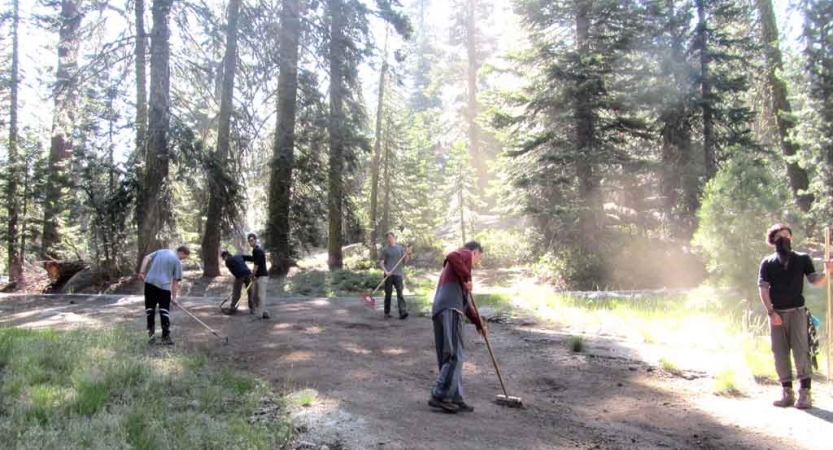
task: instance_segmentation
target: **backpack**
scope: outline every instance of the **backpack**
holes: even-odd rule
[[[819,352],[819,340],[817,328],[821,325],[819,319],[812,315],[808,308],[806,309],[806,314],[808,326],[808,340],[810,357],[814,368],[818,370],[819,366],[817,357]]]

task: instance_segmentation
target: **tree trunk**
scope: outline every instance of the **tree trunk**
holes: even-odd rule
[[[267,246],[270,251],[271,265],[270,273],[280,276],[285,276],[293,264],[292,259],[293,253],[290,238],[290,211],[292,200],[292,182],[293,176],[298,77],[299,43],[301,31],[300,12],[300,0],[283,0],[280,21],[280,62],[278,84],[277,120],[269,187],[269,208],[267,226]]]
[[[664,113],[661,119],[663,123],[662,136],[662,157],[661,188],[664,201],[664,208],[667,214],[672,217],[671,222],[672,235],[690,238],[694,230],[694,221],[699,202],[698,175],[692,169],[692,140],[689,116],[688,102],[691,91],[691,82],[685,54],[685,33],[681,31],[681,23],[673,0],[666,0],[668,29],[669,36],[673,39],[671,49],[671,63],[665,67],[664,73],[665,77],[674,77],[676,97],[675,104]]]
[[[458,168],[458,184],[459,182],[458,191],[458,198],[459,210],[462,244],[463,246],[467,240],[466,234],[465,219],[465,211],[464,196],[465,184],[464,171],[465,169],[461,163]]]
[[[813,194],[807,192],[809,187],[809,178],[807,172],[795,161],[790,161],[800,148],[798,144],[791,139],[790,135],[796,124],[788,97],[788,90],[786,82],[782,77],[783,71],[783,62],[779,44],[778,30],[771,0],[756,0],[761,24],[761,30],[767,64],[766,68],[772,106],[772,110],[779,132],[779,143],[786,160],[786,171],[790,187],[797,205],[802,212],[808,212],[814,200]]]
[[[705,0],[696,0],[698,19],[697,32],[697,39],[700,50],[700,66],[701,70],[700,77],[702,118],[703,122],[703,142],[704,164],[706,176],[706,182],[712,178],[717,172],[717,165],[715,152],[714,133],[713,102],[711,82],[710,66],[711,58],[709,53],[707,36],[708,28],[708,23],[706,15]]]
[[[153,25],[151,36],[151,71],[147,145],[144,179],[139,192],[139,210],[143,215],[139,231],[137,269],[145,255],[164,246],[165,240],[162,234],[164,227],[171,222],[171,202],[168,176],[169,166],[168,136],[170,121],[170,78],[169,15],[173,0],[155,0],[152,7]]]
[[[377,245],[378,233],[377,213],[379,174],[379,162],[381,150],[382,134],[382,124],[384,111],[385,79],[386,72],[388,68],[387,57],[387,51],[388,35],[386,29],[385,43],[379,81],[375,139],[372,166],[370,209],[370,236],[369,243],[371,260],[376,261],[378,258]]]
[[[330,271],[343,269],[342,240],[343,203],[344,197],[344,184],[343,180],[345,144],[345,122],[343,102],[344,91],[343,60],[346,49],[346,38],[344,34],[343,0],[328,0],[331,19],[331,32],[329,48],[330,76],[330,118],[329,129],[330,149],[329,153],[328,228],[328,264]]]
[[[596,180],[592,161],[595,157],[595,145],[594,138],[595,134],[591,98],[596,92],[587,92],[588,89],[595,89],[595,87],[586,88],[578,86],[580,94],[575,103],[576,145],[579,152],[584,155],[577,164],[576,173],[579,185],[579,193],[581,208],[579,215],[579,227],[584,244],[594,244],[597,239],[597,216],[596,205],[598,198],[598,184]],[[588,2],[579,2],[576,13],[576,42],[577,50],[582,59],[590,56],[590,23]]]
[[[230,166],[229,156],[230,148],[230,129],[233,106],[234,80],[236,69],[238,21],[241,0],[230,0],[228,8],[226,46],[225,50],[220,110],[219,115],[216,161],[219,165],[219,170],[225,172]],[[223,179],[209,180],[209,192],[208,211],[205,224],[205,232],[202,239],[201,248],[203,267],[203,277],[216,277],[220,275],[219,253],[220,249],[222,220],[226,201],[223,197]]]
[[[478,176],[477,181],[478,191],[481,195],[485,192],[487,181],[487,173],[486,162],[480,147],[480,131],[476,119],[478,114],[477,93],[477,74],[480,67],[480,63],[477,53],[477,36],[475,18],[476,14],[477,0],[468,0],[466,15],[466,37],[467,63],[467,113],[469,148],[472,161]]]
[[[381,224],[381,228],[385,234],[391,230],[391,182],[392,176],[391,169],[392,163],[391,158],[392,158],[390,146],[391,132],[390,120],[388,120],[386,126],[384,152],[384,190],[383,211]]]
[[[71,261],[50,261],[46,263],[46,270],[49,277],[52,281],[54,285],[58,285],[66,281],[79,271],[83,270],[90,266],[86,262],[77,260]]]
[[[54,107],[49,162],[49,172],[44,209],[44,219],[42,239],[42,252],[44,256],[61,259],[57,249],[61,241],[59,219],[66,208],[64,196],[68,183],[73,147],[73,130],[77,96],[77,56],[79,44],[79,33],[82,17],[80,9],[83,0],[61,0],[61,6],[58,51],[58,61],[55,84],[53,89]]]
[[[19,222],[20,217],[18,193],[18,180],[20,176],[20,157],[18,153],[18,97],[19,75],[19,39],[18,35],[19,21],[19,0],[12,0],[12,21],[11,25],[12,41],[10,84],[9,129],[6,198],[8,213],[8,258],[9,278],[10,282],[16,282],[22,274],[22,257],[17,244],[19,233]]]
[[[147,37],[145,31],[144,21],[145,5],[144,0],[134,0],[135,29],[136,43],[134,51],[136,83],[136,106],[135,129],[136,133],[135,144],[136,174],[137,179],[140,183],[144,181],[145,168],[142,164],[147,161],[147,118],[148,114],[147,103],[146,49],[147,45]],[[134,218],[138,230],[142,229],[144,214],[140,193]]]

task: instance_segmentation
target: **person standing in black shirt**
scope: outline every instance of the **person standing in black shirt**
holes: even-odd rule
[[[266,297],[268,281],[269,277],[266,265],[266,256],[258,242],[257,234],[251,232],[247,237],[248,242],[252,247],[252,255],[242,255],[245,260],[254,263],[254,273],[255,281],[253,287],[252,299],[255,307],[254,312],[256,318],[269,319],[270,315],[266,307]]]
[[[233,288],[231,307],[222,311],[227,314],[236,314],[241,294],[242,289],[244,285],[248,286],[247,291],[247,298],[250,311],[252,310],[252,273],[246,265],[243,255],[238,255],[232,256],[228,251],[222,251],[221,257],[230,273],[235,277]]]
[[[826,280],[826,274],[830,272],[831,266],[829,261],[825,261],[825,273],[821,274],[815,271],[812,259],[809,255],[792,251],[791,244],[793,237],[790,227],[783,224],[776,224],[768,229],[766,239],[768,244],[775,248],[775,253],[763,259],[760,266],[758,281],[760,298],[769,315],[772,347],[777,374],[782,387],[782,399],[773,402],[773,406],[782,407],[794,406],[800,409],[812,408],[811,387],[812,365],[809,346],[807,315],[803,293],[804,277],[815,286],[821,286]],[[793,379],[790,352],[795,362],[797,377],[800,382],[799,396],[796,402],[792,383]]]

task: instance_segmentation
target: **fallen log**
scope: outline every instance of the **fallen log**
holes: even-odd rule
[[[52,287],[59,287],[77,273],[89,267],[88,263],[81,260],[76,260],[72,261],[50,261],[46,262],[46,270],[49,277],[52,282]]]

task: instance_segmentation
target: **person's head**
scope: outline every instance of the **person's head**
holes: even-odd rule
[[[179,247],[178,247],[176,251],[177,255],[180,260],[184,260],[188,258],[190,255],[190,251],[188,247],[184,245],[183,245]]]
[[[484,251],[482,247],[478,242],[474,241],[470,241],[463,246],[472,252],[472,266],[476,265],[480,260]]]
[[[254,233],[249,233],[247,237],[248,243],[253,247],[257,245],[258,243],[258,238],[256,234]]]
[[[231,256],[229,252],[224,250],[223,250],[220,255],[222,259],[224,261]]]
[[[786,224],[778,223],[771,226],[767,231],[767,244],[774,247],[779,251],[787,250],[791,250],[791,242],[793,238],[792,229]]]
[[[396,238],[393,232],[387,232],[385,236],[387,241],[389,245],[394,245],[396,242]]]

